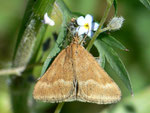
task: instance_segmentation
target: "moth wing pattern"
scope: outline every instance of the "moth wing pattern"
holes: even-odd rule
[[[74,44],[73,47],[73,56],[76,73],[76,78],[78,83],[77,100],[80,101],[93,103],[100,104],[107,104],[114,103],[120,100],[121,96],[121,92],[118,86],[117,85],[109,76],[104,70],[97,62],[93,56],[86,50],[85,50],[83,46]]]
[[[69,47],[60,52],[51,65],[46,72],[40,79],[36,84],[34,88],[33,96],[36,100],[47,101],[52,103],[57,102],[67,101],[71,101],[75,100],[75,87],[73,83],[74,78],[73,73],[72,63],[71,59],[72,55],[70,51],[72,49]]]

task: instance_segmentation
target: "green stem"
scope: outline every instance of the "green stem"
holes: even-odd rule
[[[28,79],[27,75],[31,73],[28,73],[21,76],[27,76],[23,78],[24,77],[15,76],[11,76],[10,79],[9,83],[11,102],[13,113],[30,113],[31,111],[31,106],[29,106],[29,102],[28,98],[31,85],[31,84],[28,80]]]
[[[26,11],[27,13],[30,9],[31,11],[31,13],[27,15],[28,18],[23,22],[23,26],[25,26],[20,29],[20,35],[18,36],[17,43],[18,41],[14,55],[12,67],[14,68],[22,66],[24,66],[26,67],[31,60],[32,55],[33,57],[33,52],[37,50],[34,49],[35,46],[40,46],[36,44],[36,42],[39,38],[37,36],[40,31],[40,30],[43,25],[41,21],[42,20],[44,15],[47,11],[49,14],[52,10],[52,7],[55,1],[56,0],[36,0],[38,1],[34,1],[34,3],[30,2],[33,4],[27,5],[30,6]],[[32,71],[32,69],[28,70],[26,70],[27,73],[20,76],[10,76],[9,86],[10,90],[11,101],[12,109],[13,113],[31,113],[31,112],[33,108],[29,102],[29,98],[30,88],[32,84],[29,81],[29,75],[31,75]],[[29,0],[29,2],[32,1],[34,0]],[[36,59],[36,56],[33,58]],[[29,5],[32,5],[32,8],[31,6]],[[42,38],[42,35],[41,36]]]
[[[111,29],[108,27],[104,27],[106,28],[101,29],[101,33],[106,31]]]
[[[52,7],[49,7],[54,4],[55,0],[39,0],[37,1],[33,4],[32,5],[33,9],[31,14],[27,16],[29,16],[28,20],[26,20],[27,22],[26,21],[27,27],[23,30],[25,31],[20,30],[21,33],[22,31],[22,35],[19,35],[18,40],[20,40],[16,49],[16,50],[13,61],[13,67],[24,66],[26,66],[29,62],[35,50],[33,50],[35,46],[39,46],[35,44],[37,40],[40,37],[37,37],[38,33],[39,33],[42,26],[42,24],[41,20],[42,20],[45,13],[48,12],[48,13],[52,11]]]
[[[59,103],[54,113],[60,113],[61,110],[64,104],[64,102],[60,103]]]
[[[112,1],[112,2],[107,2],[107,7],[105,11],[104,15],[101,20],[100,23],[98,30],[96,31],[88,45],[86,49],[87,49],[89,52],[92,47],[94,42],[98,36],[99,34],[103,32],[103,30],[101,29],[104,23],[105,22],[111,8],[113,2],[113,0]]]

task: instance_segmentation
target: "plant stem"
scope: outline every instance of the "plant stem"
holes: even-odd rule
[[[40,63],[35,63],[27,65],[27,67],[23,66],[18,67],[14,68],[2,69],[0,71],[0,76],[5,75],[16,75],[20,76],[22,72],[26,69],[27,70],[34,68],[36,66],[41,66],[44,64],[42,63],[38,62]]]
[[[26,68],[28,64],[33,56],[34,51],[39,51],[34,49],[34,48],[36,45],[38,50],[39,42],[38,46],[36,43],[39,38],[40,37],[37,37],[39,32],[43,25],[41,21],[42,20],[44,15],[46,12],[51,13],[52,9],[52,7],[55,1],[56,0],[37,0],[33,2],[32,1],[34,0],[29,0],[27,1],[31,2],[26,11],[27,13],[30,9],[30,14],[27,15],[27,17],[23,23],[24,28],[23,26],[20,30],[20,35],[18,36],[16,49],[14,55],[12,66],[13,68],[25,66]],[[32,84],[29,81],[29,75],[31,75],[32,71],[32,69],[28,69],[30,70],[26,70],[26,73],[24,73],[20,76],[10,76],[9,84],[11,101],[12,108],[12,112],[15,113],[31,113],[31,111],[33,111],[30,103],[29,102],[29,98],[30,88]],[[35,60],[37,56],[34,56],[34,58]],[[41,34],[41,36],[40,39],[42,36]]]
[[[64,102],[60,103],[59,103],[54,113],[60,113],[61,110],[64,104]]]
[[[103,30],[101,29],[104,23],[105,22],[111,8],[113,2],[113,0],[111,0],[112,2],[107,2],[107,7],[105,11],[104,15],[101,20],[100,23],[98,30],[96,31],[88,45],[86,49],[87,49],[89,52],[92,47],[94,42],[98,36],[99,34],[103,32]]]
[[[21,72],[23,72],[25,68],[23,65],[22,67],[12,68],[8,69],[4,69],[0,70],[0,76],[3,75],[11,75],[9,74],[14,75],[12,74],[17,75],[21,75]]]
[[[33,110],[31,110],[31,105],[30,107],[28,98],[31,85],[31,82],[29,82],[28,77],[28,76],[31,72],[30,71],[27,73],[22,75],[22,76],[10,76],[9,86],[10,90],[10,96],[12,108],[13,113],[29,113]],[[26,77],[21,77],[24,76]]]

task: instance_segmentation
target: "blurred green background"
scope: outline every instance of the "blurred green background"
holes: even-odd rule
[[[123,26],[120,30],[111,33],[114,37],[125,45],[129,50],[129,52],[122,51],[120,50],[116,50],[120,56],[126,67],[130,75],[134,93],[134,96],[132,97],[121,81],[116,77],[115,80],[121,89],[123,95],[122,99],[119,103],[111,105],[99,105],[83,103],[75,102],[69,103],[65,103],[61,113],[97,113],[101,112],[106,113],[150,113],[150,11],[143,6],[138,0],[118,0],[118,16],[123,16],[125,19]],[[0,0],[0,69],[7,68],[10,66],[14,50],[16,38],[17,36],[28,0],[12,0],[8,1],[4,0]],[[102,16],[105,9],[106,4],[105,0],[64,0],[64,1],[72,12],[79,12],[83,14],[89,14],[93,15],[95,20],[99,21]],[[12,113],[11,105],[10,101],[8,83],[9,85],[9,81],[8,76],[0,76],[0,113]],[[106,65],[106,69],[110,76],[115,75],[115,74],[108,64]],[[108,23],[114,12],[114,8],[112,8],[109,16],[106,23]],[[61,20],[57,19],[55,30],[58,25],[57,24]],[[33,74],[40,74],[40,71],[37,71]],[[52,34],[48,32],[46,38]],[[53,110],[56,107],[52,105]],[[46,111],[46,113],[51,113],[50,111]]]

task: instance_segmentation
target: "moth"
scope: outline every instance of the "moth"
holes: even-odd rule
[[[98,63],[92,55],[82,46],[78,43],[78,37],[75,37],[73,42],[66,48],[60,52],[46,72],[43,76],[39,79],[34,88],[33,95],[34,99],[53,103],[62,102],[78,101],[85,102],[100,104],[107,104],[114,103],[118,102],[121,98],[121,92],[119,88],[116,83],[115,83]]]

